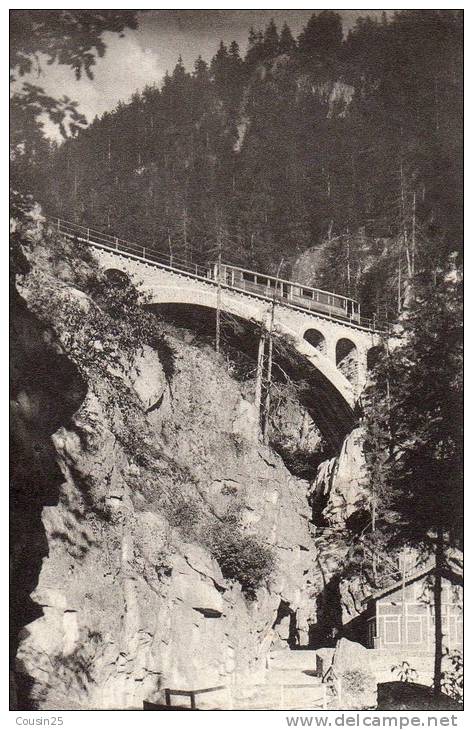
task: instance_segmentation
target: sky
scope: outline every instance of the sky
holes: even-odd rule
[[[107,49],[104,58],[97,60],[92,81],[85,77],[77,81],[71,69],[56,64],[51,66],[43,65],[43,75],[27,79],[43,87],[46,92],[56,97],[66,95],[79,102],[79,111],[83,113],[89,122],[96,116],[115,108],[119,100],[127,101],[136,90],[140,91],[148,84],[160,84],[166,70],[172,71],[180,54],[187,69],[192,70],[195,60],[199,54],[208,62],[216,52],[221,39],[228,45],[233,39],[239,43],[243,55],[246,50],[249,27],[262,30],[273,17],[279,29],[285,21],[297,37],[314,10],[279,10],[152,10],[139,13],[137,30],[127,30],[123,39],[112,33],[104,34]],[[346,33],[354,24],[359,15],[380,15],[382,11],[372,10],[338,10]],[[44,129],[49,136],[56,136],[55,131],[51,126]]]

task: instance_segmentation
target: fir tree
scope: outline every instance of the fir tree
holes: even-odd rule
[[[284,23],[281,31],[279,45],[279,52],[282,54],[293,54],[296,48],[296,43],[291,31],[287,23]]]
[[[389,542],[394,546],[412,545],[435,558],[435,635],[436,639],[434,689],[438,695],[441,690],[442,629],[441,602],[441,578],[447,568],[446,552],[461,547],[462,503],[462,438],[460,416],[462,409],[462,365],[461,284],[459,272],[453,266],[451,271],[439,275],[437,285],[418,287],[416,298],[403,321],[403,342],[385,357],[378,368],[367,417],[368,463],[374,503],[387,505],[395,512],[395,518],[388,526]]]
[[[265,57],[264,40],[263,33],[260,31],[256,31],[252,28],[250,28],[248,40],[248,47],[245,59],[245,63],[250,70],[260,63],[264,61]]]
[[[298,45],[300,52],[304,55],[310,57],[315,56],[322,58],[325,56],[330,57],[338,54],[341,48],[343,37],[342,23],[339,15],[331,10],[324,10],[317,14],[313,14],[298,39]]]
[[[210,68],[212,76],[216,84],[220,88],[225,88],[227,81],[229,65],[229,59],[228,50],[225,44],[221,41],[217,52],[212,59]]]
[[[194,65],[193,78],[199,83],[206,84],[209,79],[209,69],[208,64],[204,61],[200,55],[199,55]]]
[[[264,32],[263,42],[263,46],[265,57],[269,59],[274,57],[278,53],[279,47],[279,35],[273,18],[271,20]]]
[[[314,15],[303,34],[312,49],[308,56],[296,51],[290,64],[268,64],[262,32],[250,31],[248,55],[243,62],[236,44],[219,46],[209,72],[200,58],[189,75],[180,61],[159,87],[152,87],[83,130],[72,143],[50,154],[48,146],[33,138],[20,177],[33,181],[46,207],[87,224],[96,221],[109,230],[123,223],[129,236],[137,240],[143,237],[167,248],[167,231],[176,229],[176,239],[189,251],[192,237],[199,251],[214,237],[212,211],[219,206],[236,239],[240,261],[270,268],[283,249],[290,265],[307,246],[321,246],[318,282],[325,288],[360,297],[363,315],[395,316],[408,274],[442,267],[462,236],[461,193],[461,17],[456,13],[402,11],[383,23],[361,18],[337,53],[342,32],[336,16]],[[290,39],[290,34],[282,28],[278,53]],[[17,140],[17,127],[13,125],[12,139]],[[322,51],[325,42],[332,50]]]
[[[243,63],[240,55],[240,51],[238,43],[234,39],[230,45],[229,50],[229,54],[234,64],[240,67]]]

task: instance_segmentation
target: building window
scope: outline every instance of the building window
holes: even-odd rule
[[[385,644],[400,644],[400,616],[384,616],[385,636]]]
[[[462,644],[463,642],[463,616],[458,614],[451,614],[449,624],[449,632],[447,638],[447,645]]]
[[[407,620],[407,642],[410,644],[418,644],[422,642],[422,621],[420,616],[410,616]]]

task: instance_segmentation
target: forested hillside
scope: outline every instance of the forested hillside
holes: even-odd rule
[[[308,248],[319,247],[311,282],[361,299],[365,312],[395,316],[403,297],[405,282],[417,272],[442,267],[461,242],[462,69],[462,12],[409,10],[378,22],[361,18],[344,39],[340,16],[329,10],[313,16],[297,40],[286,25],[279,30],[272,21],[264,31],[250,30],[247,54],[243,55],[235,42],[228,47],[221,43],[209,66],[201,57],[189,72],[180,61],[161,83],[151,85],[55,149],[39,148],[35,196],[53,214],[138,241],[154,242],[158,248],[199,262],[216,256],[219,247],[225,259],[274,273],[284,258],[283,271],[289,277],[294,262]],[[43,184],[46,161],[48,185]]]
[[[143,702],[164,703],[169,687],[227,688],[224,699],[204,691],[208,709],[299,708],[360,710],[386,707],[377,687],[393,687],[392,709],[458,709],[463,693],[461,642],[463,436],[462,223],[462,11],[400,11],[375,21],[361,17],[346,36],[338,14],[318,10],[297,38],[287,26],[250,31],[247,50],[221,43],[209,65],[200,57],[191,71],[179,60],[175,69],[87,127],[78,102],[32,83],[31,71],[56,63],[92,79],[96,60],[113,55],[110,37],[156,29],[144,11],[18,10],[11,13],[11,189],[11,629],[12,709],[141,709]],[[388,317],[394,326],[370,332],[319,313],[295,313],[275,296],[258,310],[232,308],[219,284],[214,301],[186,296],[183,272],[173,272],[176,296],[156,277],[154,300],[139,268],[117,272],[114,264],[45,218],[42,213],[75,221],[198,263],[218,258],[350,295],[361,302],[363,316]],[[380,615],[400,628],[394,642],[370,612],[371,600],[401,586],[397,613]],[[328,691],[313,708],[314,668],[322,658]],[[46,119],[61,128],[63,143],[51,143],[40,123]],[[282,327],[279,310],[303,317],[307,325]],[[394,690],[426,690],[409,706]],[[413,605],[410,587],[422,568],[422,593]],[[290,697],[282,676],[305,694]]]

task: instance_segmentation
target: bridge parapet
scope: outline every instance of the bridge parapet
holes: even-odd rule
[[[229,286],[190,272],[175,271],[169,267],[142,260],[136,256],[94,245],[100,263],[106,269],[116,269],[126,274],[148,295],[150,304],[182,304],[216,309],[219,288],[220,308],[230,314],[268,327],[270,309],[274,306],[274,327],[281,335],[286,336],[294,343],[295,349],[310,361],[334,386],[349,406],[353,407],[366,382],[368,367],[368,352],[382,343],[379,333],[351,322],[342,321],[314,311],[305,311],[289,303],[273,302],[270,298],[237,290]],[[307,332],[318,332],[323,347],[312,344]],[[339,348],[342,341],[347,351]]]
[[[357,399],[365,385],[373,353],[383,344],[383,334],[374,328],[373,322],[359,319],[359,307],[356,318],[351,316],[348,303],[358,306],[353,300],[313,289],[307,292],[319,302],[323,295],[330,306],[322,304],[305,305],[292,296],[294,290],[305,296],[306,290],[300,285],[246,271],[257,282],[260,277],[267,283],[260,292],[253,284],[247,285],[242,281],[236,286],[234,275],[221,277],[219,269],[215,277],[215,266],[209,268],[177,260],[154,249],[126,241],[76,224],[54,219],[54,224],[60,233],[88,244],[93,248],[104,269],[115,269],[129,276],[137,286],[147,293],[151,304],[176,304],[217,309],[267,327],[270,320],[270,313],[274,306],[274,326],[277,332],[291,340],[295,349],[306,358],[323,379],[338,395],[351,413]],[[342,302],[346,307],[345,316],[336,313],[336,302]],[[223,269],[241,273],[244,280],[245,270],[225,265]],[[340,409],[332,397],[331,406]],[[334,303],[335,309],[331,309],[330,302]],[[317,311],[324,308],[329,312]]]

